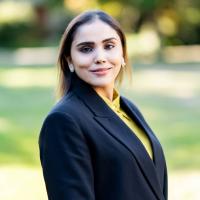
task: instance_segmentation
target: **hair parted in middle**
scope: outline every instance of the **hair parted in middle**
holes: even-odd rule
[[[97,19],[107,24],[116,31],[120,38],[122,46],[123,53],[123,57],[126,64],[126,67],[122,67],[117,77],[116,82],[120,85],[122,81],[125,74],[128,76],[129,80],[131,80],[132,72],[130,65],[128,63],[127,49],[126,42],[126,38],[124,33],[122,30],[118,21],[103,11],[99,10],[90,10],[82,13],[77,16],[73,19],[71,21],[68,25],[63,35],[60,43],[60,47],[58,57],[58,66],[59,80],[57,92],[59,97],[61,97],[66,93],[70,86],[70,83],[71,73],[68,65],[67,58],[71,57],[70,53],[73,40],[78,28],[83,25],[91,22],[96,20]]]

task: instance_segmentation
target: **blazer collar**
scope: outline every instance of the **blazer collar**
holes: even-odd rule
[[[127,148],[139,165],[148,183],[151,187],[159,200],[164,200],[164,198],[161,187],[156,167],[148,154],[145,149],[141,142],[128,126],[124,123],[104,101],[92,88],[91,86],[79,78],[75,75],[73,75],[72,81],[71,85],[70,90],[74,91],[76,94],[94,114],[94,119],[102,126],[107,130],[109,134],[110,134],[123,145]],[[139,118],[137,112],[126,102],[127,101],[120,96],[120,102],[124,110],[129,114],[131,118],[135,120],[143,130],[147,133],[153,148],[154,156],[156,161],[160,161],[160,158],[156,158],[161,156],[156,150],[157,148],[156,141],[152,134],[147,126],[144,121]]]
[[[104,117],[109,117],[113,115],[110,108],[108,107],[104,101],[89,84],[80,79],[74,72],[73,75],[71,79],[71,84],[69,92],[72,91],[74,91],[78,97],[82,99],[88,108],[93,112],[95,116]]]

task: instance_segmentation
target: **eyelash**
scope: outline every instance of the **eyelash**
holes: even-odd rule
[[[84,46],[86,47],[83,47],[79,50],[84,53],[89,53],[93,51],[93,48],[88,46]],[[115,47],[115,45],[111,44],[107,44],[106,46],[105,44],[105,49],[111,50],[111,49]]]

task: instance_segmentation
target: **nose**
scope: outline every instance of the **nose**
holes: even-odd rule
[[[103,49],[98,49],[96,50],[95,61],[94,60],[95,64],[101,64],[106,62],[106,58],[105,53]]]

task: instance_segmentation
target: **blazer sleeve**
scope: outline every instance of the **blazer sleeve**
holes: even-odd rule
[[[41,163],[43,170],[43,174],[46,186],[48,196],[49,200],[56,200],[60,199],[65,200],[73,199],[86,200],[94,200],[95,198],[93,186],[93,174],[91,160],[88,147],[86,143],[85,139],[79,127],[75,121],[68,115],[64,113],[53,113],[48,116],[45,120],[42,127],[40,134],[39,140],[40,156]]]
[[[164,174],[165,172],[164,177],[163,191],[163,192],[165,199],[166,200],[168,200],[168,176],[166,162],[165,164],[165,169]]]

